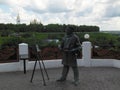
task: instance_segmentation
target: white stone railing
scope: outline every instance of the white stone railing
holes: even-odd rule
[[[112,59],[91,59],[90,66],[88,67],[113,67],[120,68],[120,60]],[[23,71],[23,61],[21,60],[20,62],[6,63],[1,63],[0,66],[0,72],[4,72],[17,71]],[[55,68],[62,67],[61,60],[62,59],[57,59],[59,60],[44,60],[45,67],[48,68]],[[26,70],[33,70],[33,68],[35,61],[30,61],[26,60]],[[82,59],[78,59],[77,62],[78,62],[78,66],[81,67],[86,67],[86,62]],[[39,69],[38,64],[36,68],[37,69]]]
[[[114,59],[91,59],[91,51],[92,45],[91,47],[91,42],[87,41],[85,42],[83,42],[82,45],[82,59],[79,59],[77,60],[79,68],[80,67],[113,67],[120,68],[120,60]],[[1,63],[0,66],[0,72],[4,72],[17,71],[23,71],[23,60],[18,61],[20,62],[6,63]],[[59,59],[55,60],[44,60],[45,67],[48,68],[55,68],[62,67],[61,60],[62,59]],[[26,60],[26,70],[33,70],[34,65],[35,61],[30,61]],[[36,68],[39,69],[38,64]]]

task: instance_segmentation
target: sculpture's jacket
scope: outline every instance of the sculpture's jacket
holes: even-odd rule
[[[62,64],[64,65],[73,66],[77,66],[76,53],[76,51],[80,50],[81,45],[79,39],[79,37],[73,33],[70,35],[65,35],[65,36],[62,41],[61,45],[61,49],[63,52]]]

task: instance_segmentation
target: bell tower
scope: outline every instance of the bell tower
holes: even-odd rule
[[[16,24],[20,24],[20,17],[19,12],[16,19]]]

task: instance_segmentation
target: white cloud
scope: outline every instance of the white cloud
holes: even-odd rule
[[[29,23],[31,20],[36,19],[44,24],[54,23],[67,24],[75,24],[79,25],[83,24],[88,25],[96,25],[100,26],[101,30],[106,29],[119,29],[120,31],[120,27],[118,23],[120,22],[120,0],[16,0],[0,0],[0,4],[3,5],[7,5],[8,8],[9,6],[9,13],[8,11],[4,11],[5,9],[3,11],[3,7],[0,6],[0,23],[16,23],[16,17],[18,13],[20,14],[21,22],[22,23]]]
[[[0,10],[0,23],[4,23],[2,22],[7,23],[14,23],[15,22],[15,18],[10,15],[12,14],[4,12],[1,8]]]
[[[99,23],[100,27],[104,27],[103,30],[120,30],[119,24],[120,20],[120,17],[115,17],[113,18],[112,18],[108,20],[102,21],[103,22]],[[114,22],[114,23],[113,24],[113,22]]]

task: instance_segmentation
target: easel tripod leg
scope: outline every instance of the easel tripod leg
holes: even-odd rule
[[[39,60],[39,64],[42,76],[43,80],[44,86],[46,86],[46,84],[43,72],[41,65],[41,62]]]
[[[46,69],[44,63],[42,59],[42,61],[43,67],[46,74],[48,81],[49,79],[49,77]]]
[[[37,61],[36,59],[34,66],[33,73],[32,71],[32,76],[30,82],[32,83],[33,78],[36,66],[37,62]]]

